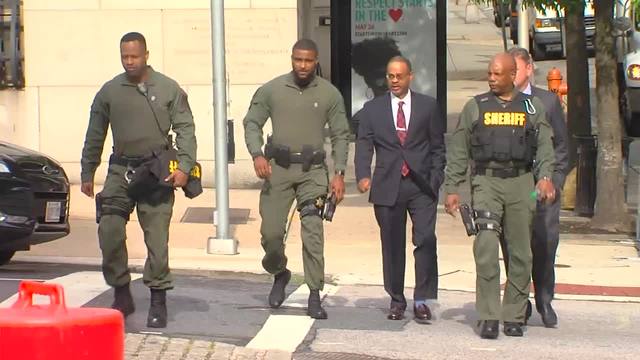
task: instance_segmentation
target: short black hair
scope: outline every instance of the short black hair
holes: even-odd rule
[[[140,42],[143,46],[143,47],[146,51],[146,40],[144,36],[141,33],[137,32],[130,32],[123,35],[123,36],[120,41],[120,44],[127,42],[131,42],[136,41]]]
[[[509,48],[508,52],[510,55],[514,57],[514,59],[518,59],[518,58],[522,60],[526,63],[528,64],[532,63],[532,59],[530,54],[528,50],[524,48],[520,47],[514,47],[510,49]]]
[[[388,65],[389,64],[393,62],[401,62],[405,64],[408,68],[409,72],[412,72],[412,66],[410,60],[403,56],[399,55],[395,56],[394,56],[388,61]]]
[[[292,48],[292,52],[296,50],[304,50],[313,51],[317,54],[316,55],[320,52],[318,52],[318,48],[316,44],[313,40],[305,38],[301,38],[303,39],[300,39],[294,44]]]

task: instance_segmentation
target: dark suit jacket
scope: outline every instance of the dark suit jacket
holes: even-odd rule
[[[391,97],[389,93],[375,98],[366,103],[361,111],[354,115],[359,125],[355,156],[355,164],[356,180],[359,181],[364,178],[371,178],[371,165],[374,149],[376,157],[375,168],[372,180],[369,201],[377,205],[391,206],[395,204],[398,194],[401,177],[402,160],[406,160],[412,172],[411,176],[425,193],[438,201],[438,192],[444,178],[445,157],[444,134],[444,122],[436,100],[432,97],[411,91],[411,112],[404,146],[401,145],[395,129],[395,121],[392,114]]]
[[[553,142],[556,162],[552,178],[552,182],[557,188],[562,189],[564,185],[566,176],[569,172],[568,149],[568,140],[567,127],[562,107],[557,95],[549,91],[533,86],[531,86],[532,96],[538,97],[545,106],[547,120],[553,129]]]

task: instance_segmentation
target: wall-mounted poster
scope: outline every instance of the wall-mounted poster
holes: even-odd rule
[[[386,78],[386,65],[389,59],[397,55],[401,55],[411,60],[414,76],[412,88],[416,91],[436,97],[437,93],[437,66],[438,62],[437,37],[436,0],[351,0],[351,109],[353,114],[360,110],[366,101],[387,91]]]

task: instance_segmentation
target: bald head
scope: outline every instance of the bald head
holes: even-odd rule
[[[491,90],[496,95],[501,96],[510,95],[513,91],[516,72],[516,62],[513,56],[508,53],[499,53],[492,58],[489,64],[488,71],[488,83]]]
[[[516,71],[516,63],[515,59],[511,54],[507,53],[501,53],[494,55],[491,61],[489,66],[497,65],[503,68],[508,71]]]

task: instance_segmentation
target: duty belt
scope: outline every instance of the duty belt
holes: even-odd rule
[[[115,154],[111,154],[109,160],[109,164],[113,164],[130,167],[136,167],[140,165],[146,161],[150,159],[151,156],[144,157],[144,156],[135,157],[123,156],[119,156]]]
[[[312,156],[311,159],[311,164],[315,165],[320,164],[322,164],[325,158],[325,154],[324,151],[315,151]],[[289,155],[290,163],[304,163],[304,160],[303,153],[299,152],[291,152]]]
[[[485,167],[477,166],[474,170],[473,174],[476,175],[503,178],[511,178],[518,177],[527,173],[531,172],[531,167],[521,167],[499,168],[489,168]]]

